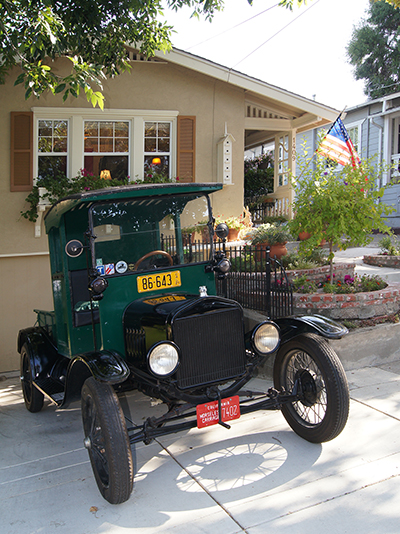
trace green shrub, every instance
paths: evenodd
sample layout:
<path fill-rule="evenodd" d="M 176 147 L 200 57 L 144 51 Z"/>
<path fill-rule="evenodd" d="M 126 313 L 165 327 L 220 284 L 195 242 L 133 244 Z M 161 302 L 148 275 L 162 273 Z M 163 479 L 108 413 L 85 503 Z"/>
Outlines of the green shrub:
<path fill-rule="evenodd" d="M 395 243 L 392 242 L 392 238 L 388 235 L 386 235 L 379 241 L 379 245 L 381 248 L 380 254 L 384 254 L 392 256 L 395 256 L 400 255 L 400 252 Z"/>

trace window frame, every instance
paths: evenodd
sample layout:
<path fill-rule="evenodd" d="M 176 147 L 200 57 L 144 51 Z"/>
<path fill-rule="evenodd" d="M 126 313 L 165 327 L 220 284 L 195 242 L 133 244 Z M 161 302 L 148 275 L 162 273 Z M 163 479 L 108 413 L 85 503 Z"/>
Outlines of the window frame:
<path fill-rule="evenodd" d="M 33 147 L 34 157 L 34 179 L 35 181 L 39 174 L 39 157 L 51 157 L 66 156 L 66 163 L 67 175 L 68 173 L 69 150 L 70 140 L 70 134 L 69 119 L 56 117 L 52 118 L 44 118 L 40 117 L 40 118 L 35 119 L 34 136 L 33 142 L 34 148 Z M 54 134 L 54 122 L 59 121 L 66 122 L 67 126 L 67 148 L 66 152 L 41 152 L 39 149 L 39 135 L 40 121 L 52 121 L 52 131 Z M 35 170 L 35 163 L 36 165 L 36 173 Z"/>
<path fill-rule="evenodd" d="M 126 121 L 130 123 L 129 154 L 129 174 L 131 182 L 143 178 L 144 172 L 144 122 L 171 122 L 170 143 L 170 176 L 177 176 L 177 125 L 179 112 L 174 110 L 146 110 L 116 109 L 104 110 L 81 108 L 51 108 L 33 107 L 34 120 L 33 159 L 33 170 L 34 184 L 38 175 L 38 121 L 47 119 L 58 120 L 68 120 L 68 143 L 67 174 L 69 178 L 76 176 L 84 164 L 84 120 L 113 121 Z"/>
<path fill-rule="evenodd" d="M 131 155 L 131 146 L 132 140 L 131 127 L 132 125 L 130 120 L 114 119 L 109 118 L 104 120 L 104 119 L 91 119 L 83 119 L 83 136 L 84 140 L 83 149 L 83 164 L 85 169 L 85 156 L 128 156 L 128 161 L 127 176 L 129 176 Z M 101 151 L 93 152 L 85 152 L 85 122 L 97 122 L 100 130 L 100 124 L 107 122 L 112 123 L 123 122 L 128 125 L 128 152 L 99 152 Z M 113 140 L 113 144 L 115 147 L 115 139 L 118 139 L 115 135 L 115 127 L 113 127 L 113 135 L 111 139 Z M 97 137 L 99 141 L 101 138 L 99 130 L 99 132 Z"/>

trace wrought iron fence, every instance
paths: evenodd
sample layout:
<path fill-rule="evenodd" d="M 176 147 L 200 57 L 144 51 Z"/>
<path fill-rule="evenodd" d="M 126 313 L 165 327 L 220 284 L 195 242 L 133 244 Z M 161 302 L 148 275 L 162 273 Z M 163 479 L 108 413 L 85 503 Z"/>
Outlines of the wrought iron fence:
<path fill-rule="evenodd" d="M 261 248 L 248 245 L 237 247 L 226 247 L 225 252 L 231 263 L 232 267 L 230 273 L 221 281 L 216 275 L 217 294 L 238 301 L 243 307 L 263 312 L 272 319 L 293 314 L 293 291 L 282 264 L 275 258 L 270 258 L 269 247 Z M 180 263 L 204 262 L 210 260 L 211 249 L 209 239 L 193 240 L 190 235 L 183 243 L 183 258 L 178 259 Z M 161 249 L 169 252 L 176 251 L 176 243 L 174 237 L 161 235 Z M 215 248 L 219 251 L 224 250 L 225 244 L 218 238 L 215 243 Z"/>
<path fill-rule="evenodd" d="M 226 252 L 232 264 L 231 271 L 224 280 L 217 279 L 217 294 L 238 301 L 243 307 L 263 312 L 272 319 L 293 314 L 293 291 L 283 266 L 276 258 L 270 258 L 269 247 L 262 248 L 247 246 L 228 248 Z M 217 243 L 217 247 L 222 247 L 222 243 Z"/>

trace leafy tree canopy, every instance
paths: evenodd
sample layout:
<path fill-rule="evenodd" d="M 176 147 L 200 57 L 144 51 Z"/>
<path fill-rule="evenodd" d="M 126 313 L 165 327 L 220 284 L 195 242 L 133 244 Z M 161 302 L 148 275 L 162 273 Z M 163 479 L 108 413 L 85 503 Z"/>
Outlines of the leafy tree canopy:
<path fill-rule="evenodd" d="M 171 48 L 170 35 L 172 28 L 159 20 L 162 10 L 162 0 L 0 0 L 0 83 L 4 84 L 7 75 L 15 65 L 20 65 L 21 71 L 16 83 L 23 83 L 26 90 L 25 97 L 38 96 L 49 89 L 53 94 L 62 93 L 65 100 L 69 95 L 77 96 L 82 89 L 93 105 L 103 106 L 102 79 L 115 76 L 129 68 L 125 44 L 137 45 L 145 55 L 150 57 L 157 50 L 167 51 Z M 203 16 L 210 20 L 214 13 L 222 8 L 223 0 L 166 0 L 165 5 L 175 10 L 187 5 L 193 9 L 192 16 Z M 71 62 L 71 72 L 66 76 L 61 76 L 54 70 L 52 60 L 61 56 L 68 57 Z"/>
<path fill-rule="evenodd" d="M 351 40 L 348 45 L 347 50 L 349 61 L 353 65 L 355 78 L 365 80 L 365 93 L 372 98 L 378 98 L 387 94 L 399 91 L 400 87 L 399 67 L 400 63 L 400 10 L 384 2 L 370 3 L 367 17 L 359 26 L 354 29 Z"/>

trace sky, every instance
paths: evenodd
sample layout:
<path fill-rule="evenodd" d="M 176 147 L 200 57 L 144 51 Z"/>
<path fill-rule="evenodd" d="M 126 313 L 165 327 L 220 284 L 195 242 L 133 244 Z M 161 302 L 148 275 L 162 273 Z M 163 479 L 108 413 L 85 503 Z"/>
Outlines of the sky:
<path fill-rule="evenodd" d="M 351 67 L 346 59 L 346 47 L 351 37 L 354 26 L 358 25 L 366 14 L 369 0 L 308 0 L 307 5 L 290 11 L 277 5 L 280 0 L 254 0 L 251 7 L 246 0 L 225 0 L 225 10 L 216 14 L 212 22 L 190 18 L 191 11 L 185 8 L 176 13 L 168 10 L 164 12 L 166 21 L 175 28 L 172 37 L 173 46 L 241 72 L 302 96 L 340 110 L 360 104 L 367 99 L 363 92 L 364 82 L 354 80 Z"/>

